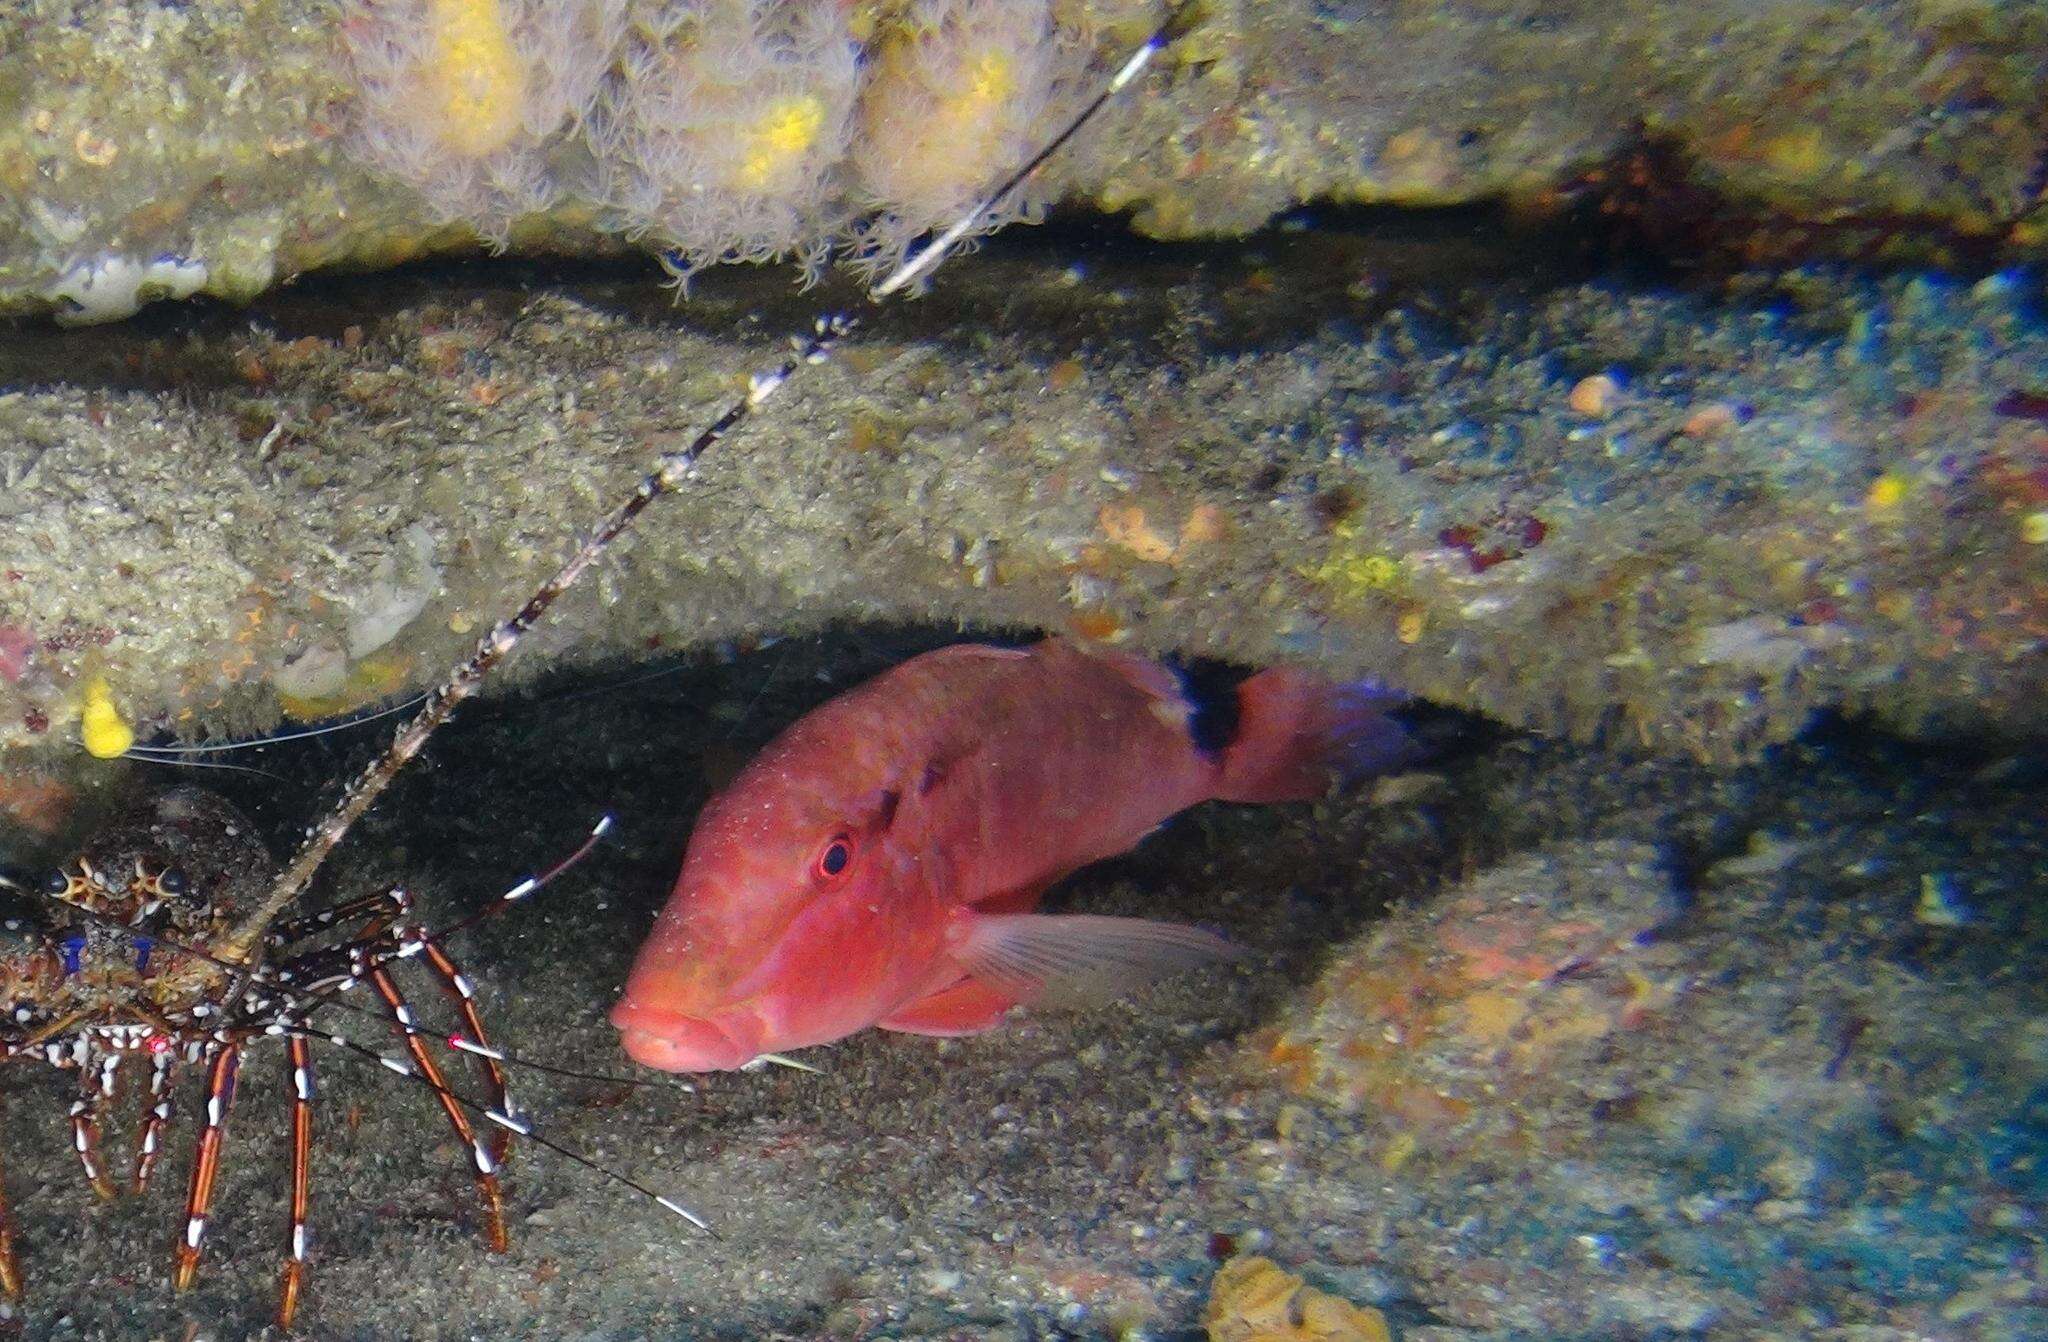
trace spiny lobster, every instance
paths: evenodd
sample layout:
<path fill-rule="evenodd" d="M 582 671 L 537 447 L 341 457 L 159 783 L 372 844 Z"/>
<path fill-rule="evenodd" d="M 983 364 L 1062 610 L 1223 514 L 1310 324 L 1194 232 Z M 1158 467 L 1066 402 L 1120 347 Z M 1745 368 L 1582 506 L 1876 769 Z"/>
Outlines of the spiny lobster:
<path fill-rule="evenodd" d="M 224 799 L 195 788 L 176 788 L 151 798 L 102 831 L 72 863 L 42 878 L 45 901 L 6 921 L 0 953 L 0 1006 L 9 1016 L 0 1038 L 0 1060 L 41 1059 L 79 1074 L 80 1094 L 70 1110 L 73 1144 L 94 1192 L 111 1200 L 117 1189 L 100 1150 L 101 1114 L 130 1060 L 149 1062 L 148 1093 L 130 1180 L 135 1193 L 148 1188 L 171 1116 L 174 1072 L 181 1063 L 206 1066 L 205 1121 L 193 1167 L 173 1276 L 179 1289 L 189 1285 L 196 1271 L 244 1046 L 261 1036 L 285 1037 L 292 1085 L 291 1226 L 278 1318 L 289 1327 L 305 1279 L 314 1076 L 309 1040 L 331 1037 L 310 1018 L 332 993 L 367 981 L 402 1030 L 415 1074 L 436 1093 L 451 1125 L 473 1156 L 486 1240 L 495 1251 L 507 1247 L 496 1168 L 505 1160 L 510 1133 L 501 1127 L 482 1140 L 419 1031 L 393 972 L 396 961 L 418 953 L 453 1000 L 488 1080 L 488 1111 L 516 1123 L 502 1064 L 485 1035 L 469 982 L 436 940 L 411 923 L 409 898 L 399 888 L 266 926 L 241 974 L 229 969 L 237 922 L 260 900 L 274 863 L 251 822 Z M 10 1232 L 0 1204 L 0 1287 L 17 1299 L 23 1287 Z M 352 936 L 336 942 L 334 930 L 360 919 Z"/>
<path fill-rule="evenodd" d="M 369 1056 L 431 1090 L 471 1158 L 488 1247 L 507 1248 L 499 1170 L 516 1133 L 620 1182 L 702 1228 L 705 1223 L 681 1204 L 552 1141 L 511 1105 L 506 1085 L 507 1054 L 489 1044 L 468 980 L 441 943 L 452 929 L 430 931 L 413 921 L 408 897 L 397 889 L 287 919 L 335 846 L 428 740 L 559 598 L 653 500 L 692 479 L 700 456 L 766 402 L 800 365 L 826 360 L 852 323 L 825 317 L 778 367 L 754 376 L 745 395 L 683 449 L 668 453 L 513 616 L 491 629 L 313 829 L 279 872 L 248 819 L 212 793 L 182 787 L 155 797 L 97 836 L 74 862 L 38 880 L 4 879 L 26 902 L 16 916 L 0 919 L 0 1064 L 37 1060 L 79 1073 L 80 1090 L 70 1115 L 74 1146 L 94 1191 L 112 1198 L 116 1187 L 101 1151 L 101 1114 L 125 1068 L 148 1061 L 148 1095 L 130 1181 L 138 1193 L 150 1182 L 172 1116 L 171 1081 L 181 1063 L 204 1066 L 204 1115 L 175 1252 L 173 1283 L 184 1290 L 196 1276 L 244 1049 L 265 1036 L 284 1039 L 292 1087 L 290 1227 L 276 1321 L 291 1327 L 305 1282 L 315 1040 Z M 1181 32 L 1189 8 L 1173 5 L 1167 19 L 1051 141 L 870 291 L 877 300 L 916 284 L 1139 74 Z M 373 988 L 387 1022 L 402 1038 L 407 1056 L 384 1055 L 316 1023 L 314 1017 L 361 983 Z M 417 957 L 462 1018 L 461 1035 L 421 1027 L 392 971 Z M 478 1101 L 450 1086 L 435 1056 L 440 1047 L 473 1055 L 482 1066 L 487 1096 Z M 25 1289 L 4 1190 L 0 1187 L 0 1294 L 17 1303 Z M 576 855 L 504 893 L 494 908 L 527 896 L 580 857 L 605 830 L 601 823 Z"/>

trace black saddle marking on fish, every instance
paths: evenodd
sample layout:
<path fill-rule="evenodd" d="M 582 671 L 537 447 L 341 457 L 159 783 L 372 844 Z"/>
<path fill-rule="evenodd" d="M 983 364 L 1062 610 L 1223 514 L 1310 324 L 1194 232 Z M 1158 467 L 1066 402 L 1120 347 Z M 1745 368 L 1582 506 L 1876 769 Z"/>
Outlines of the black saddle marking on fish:
<path fill-rule="evenodd" d="M 1206 758 L 1217 760 L 1236 740 L 1241 727 L 1240 686 L 1255 673 L 1237 665 L 1208 658 L 1166 658 L 1163 662 L 1178 678 L 1189 705 L 1188 730 L 1195 748 Z"/>

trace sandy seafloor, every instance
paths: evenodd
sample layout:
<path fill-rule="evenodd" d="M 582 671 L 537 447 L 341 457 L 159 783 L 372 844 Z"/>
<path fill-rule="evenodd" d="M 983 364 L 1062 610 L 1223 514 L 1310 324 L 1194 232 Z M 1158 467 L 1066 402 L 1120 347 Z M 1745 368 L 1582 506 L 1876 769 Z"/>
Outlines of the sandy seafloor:
<path fill-rule="evenodd" d="M 825 1074 L 719 1075 L 691 1095 L 525 1075 L 519 1098 L 558 1139 L 689 1201 L 717 1226 L 716 1241 L 548 1152 L 522 1152 L 508 1173 L 512 1252 L 481 1251 L 464 1164 L 428 1098 L 372 1065 L 343 1058 L 321 1064 L 313 1275 L 298 1334 L 318 1338 L 1191 1337 L 1219 1255 L 1258 1248 L 1351 1299 L 1381 1303 L 1400 1337 L 2029 1337 L 2048 1327 L 2039 1271 L 2047 1015 L 2034 971 L 2044 937 L 2038 759 L 2031 751 L 1913 748 L 1838 726 L 1751 769 L 1711 771 L 1522 740 L 1470 738 L 1431 777 L 1310 806 L 1201 809 L 1059 891 L 1062 906 L 1200 920 L 1251 948 L 1244 963 L 1153 987 L 1116 1006 L 1030 1016 L 986 1038 L 954 1043 L 873 1033 L 810 1054 Z M 471 710 L 386 799 L 328 876 L 341 892 L 400 877 L 439 910 L 462 911 L 572 847 L 598 813 L 616 813 L 619 834 L 567 878 L 458 947 L 504 1042 L 555 1064 L 629 1072 L 602 1017 L 676 865 L 689 817 L 712 782 L 808 705 L 948 632 L 862 630 L 705 664 L 559 683 Z M 1420 1132 L 1421 1157 L 1390 1159 L 1385 1105 L 1331 1106 L 1288 1091 L 1259 1059 L 1275 1022 L 1301 1028 L 1317 970 L 1362 930 L 1424 933 L 1427 909 L 1476 898 L 1594 923 L 1615 909 L 1642 978 L 1674 985 L 1643 1017 L 1533 1076 L 1506 1058 L 1462 1119 Z M 204 1275 L 183 1298 L 166 1284 L 186 1140 L 148 1200 L 94 1207 L 67 1147 L 68 1077 L 26 1068 L 8 1077 L 6 1175 L 31 1283 L 25 1333 L 33 1338 L 232 1338 L 264 1332 L 284 1235 L 285 1072 L 281 1048 L 255 1048 L 246 1066 Z M 277 830 L 301 821 L 375 728 L 251 759 L 284 777 L 231 784 Z M 1616 852 L 1648 854 L 1654 928 L 1612 882 Z M 1915 920 L 1921 872 L 1939 872 L 1962 926 Z"/>

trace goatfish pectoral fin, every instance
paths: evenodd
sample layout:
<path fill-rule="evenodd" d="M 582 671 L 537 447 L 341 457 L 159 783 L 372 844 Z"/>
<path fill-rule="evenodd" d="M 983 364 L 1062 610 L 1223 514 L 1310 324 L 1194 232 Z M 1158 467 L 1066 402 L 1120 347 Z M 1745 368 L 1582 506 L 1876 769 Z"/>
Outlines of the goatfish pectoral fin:
<path fill-rule="evenodd" d="M 955 953 L 971 979 L 1014 1002 L 1079 1006 L 1113 999 L 1150 980 L 1214 962 L 1237 958 L 1243 950 L 1220 936 L 1189 925 L 1108 916 L 1020 914 L 975 916 Z"/>
<path fill-rule="evenodd" d="M 995 1027 L 1018 1002 L 1016 997 L 970 977 L 899 1008 L 877 1023 L 879 1028 L 899 1032 L 944 1037 L 956 1037 L 982 1033 Z"/>

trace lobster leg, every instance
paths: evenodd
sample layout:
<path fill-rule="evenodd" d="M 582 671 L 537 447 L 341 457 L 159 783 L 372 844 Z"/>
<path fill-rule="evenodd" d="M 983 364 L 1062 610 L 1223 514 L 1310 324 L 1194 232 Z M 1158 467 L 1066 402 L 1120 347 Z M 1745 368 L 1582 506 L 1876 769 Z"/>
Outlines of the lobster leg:
<path fill-rule="evenodd" d="M 294 1034 L 287 1039 L 293 1081 L 290 1227 L 290 1241 L 282 1278 L 275 1323 L 282 1330 L 291 1330 L 306 1272 L 307 1223 L 309 1206 L 312 1100 L 314 1085 L 312 1058 L 306 1037 Z"/>
<path fill-rule="evenodd" d="M 96 1194 L 103 1200 L 112 1201 L 118 1194 L 101 1157 L 99 1146 L 101 1131 L 98 1115 L 101 1104 L 112 1094 L 122 1054 L 110 1052 L 99 1056 L 88 1055 L 80 1066 L 80 1092 L 70 1111 L 74 1145 L 86 1177 Z"/>
<path fill-rule="evenodd" d="M 309 964 L 322 955 L 335 958 L 332 971 L 324 963 L 312 978 L 325 978 L 329 972 L 345 974 L 350 981 L 362 981 L 373 967 L 418 954 L 424 957 L 461 1018 L 466 1035 L 447 1038 L 452 1047 L 475 1054 L 484 1067 L 488 1087 L 487 1106 L 500 1114 L 512 1114 L 507 1075 L 501 1060 L 492 1054 L 487 1031 L 476 1006 L 473 986 L 458 964 L 420 924 L 396 924 L 395 920 L 413 911 L 410 895 L 401 887 L 351 901 L 289 923 L 279 940 L 286 942 L 321 930 L 344 917 L 375 914 L 357 933 L 355 939 L 306 957 Z M 488 1137 L 490 1164 L 501 1167 L 510 1156 L 511 1132 L 493 1128 Z M 415 1022 L 386 997 L 402 1026 L 416 1028 Z M 478 1047 L 465 1050 L 457 1038 Z"/>
<path fill-rule="evenodd" d="M 473 986 L 455 961 L 433 941 L 422 938 L 423 954 L 457 1009 L 472 1041 L 483 1048 L 489 1049 L 489 1039 L 475 1003 Z M 487 1073 L 490 1089 L 490 1106 L 499 1113 L 508 1115 L 512 1113 L 505 1071 L 500 1062 L 488 1054 L 477 1054 Z M 510 1154 L 511 1132 L 500 1127 L 490 1133 L 490 1153 L 494 1162 L 501 1166 Z"/>
<path fill-rule="evenodd" d="M 206 1223 L 216 1181 L 225 1123 L 234 1095 L 242 1045 L 241 1041 L 218 1044 L 209 1069 L 206 1097 L 206 1123 L 195 1158 L 186 1203 L 186 1225 L 177 1247 L 173 1282 L 174 1290 L 188 1290 L 196 1275 Z"/>
<path fill-rule="evenodd" d="M 172 1089 L 170 1085 L 175 1061 L 175 1052 L 168 1048 L 154 1055 L 148 1087 L 149 1093 L 148 1108 L 137 1142 L 132 1177 L 132 1189 L 137 1196 L 146 1192 L 161 1151 L 163 1135 L 170 1116 Z"/>
<path fill-rule="evenodd" d="M 442 1073 L 417 1030 L 415 1018 L 387 969 L 379 964 L 367 976 L 403 1030 L 405 1045 L 419 1074 L 433 1088 L 447 1118 L 459 1139 L 471 1150 L 474 1169 L 474 1179 L 485 1208 L 484 1239 L 491 1252 L 505 1252 L 510 1247 L 503 1217 L 502 1193 L 496 1173 L 497 1163 L 489 1144 L 479 1139 L 466 1113 L 450 1091 Z"/>
<path fill-rule="evenodd" d="M 0 1184 L 0 1292 L 10 1301 L 20 1301 L 24 1294 L 23 1278 L 14 1245 L 14 1228 L 10 1207 L 5 1195 L 4 1184 Z"/>

